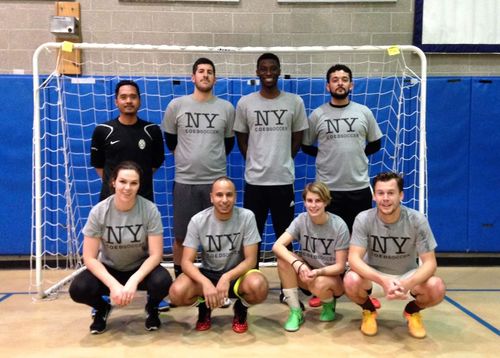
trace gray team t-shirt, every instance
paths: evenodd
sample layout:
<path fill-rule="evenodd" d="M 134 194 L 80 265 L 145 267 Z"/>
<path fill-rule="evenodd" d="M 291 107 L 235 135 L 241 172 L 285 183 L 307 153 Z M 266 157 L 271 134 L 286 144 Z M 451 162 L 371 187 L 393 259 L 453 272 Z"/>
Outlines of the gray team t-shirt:
<path fill-rule="evenodd" d="M 209 270 L 226 272 L 232 269 L 244 260 L 244 247 L 255 244 L 261 241 L 257 228 L 254 214 L 249 210 L 242 208 L 234 207 L 232 217 L 226 221 L 222 221 L 216 218 L 213 206 L 200 212 L 193 216 L 188 226 L 187 234 L 183 244 L 184 246 L 196 249 L 201 248 L 202 267 Z"/>
<path fill-rule="evenodd" d="M 322 225 L 314 224 L 307 213 L 302 213 L 297 216 L 286 230 L 294 239 L 300 243 L 300 256 L 313 268 L 319 268 L 336 264 L 335 252 L 339 250 L 347 250 L 349 246 L 349 231 L 345 222 L 338 216 L 328 212 L 328 219 L 326 223 Z"/>
<path fill-rule="evenodd" d="M 369 186 L 368 165 L 368 159 L 364 151 L 367 142 L 371 142 L 380 139 L 383 135 L 372 113 L 368 107 L 351 101 L 346 107 L 334 107 L 328 102 L 315 109 L 309 118 L 309 127 L 303 138 L 303 144 L 311 145 L 318 141 L 318 152 L 316 160 L 316 180 L 325 183 L 331 191 L 349 191 L 363 189 Z"/>
<path fill-rule="evenodd" d="M 308 128 L 308 123 L 302 98 L 294 94 L 283 92 L 275 99 L 267 99 L 261 96 L 259 91 L 242 97 L 237 104 L 234 131 L 249 134 L 245 171 L 245 181 L 250 184 L 257 185 L 284 185 L 293 184 L 295 175 L 293 159 L 291 155 L 291 137 L 293 132 L 298 132 Z"/>
<path fill-rule="evenodd" d="M 361 212 L 355 219 L 350 245 L 364 247 L 368 251 L 365 260 L 368 265 L 381 272 L 393 275 L 401 275 L 418 267 L 417 259 L 419 255 L 432 251 L 438 246 L 425 216 L 416 210 L 401 206 L 401 212 L 400 219 L 395 223 L 391 224 L 387 224 L 381 221 L 377 214 L 377 207 Z"/>
<path fill-rule="evenodd" d="M 93 238 L 97 238 L 101 239 L 99 260 L 106 265 L 119 271 L 130 271 L 136 269 L 146 260 L 149 255 L 148 248 L 148 235 L 163 235 L 163 230 L 160 213 L 154 203 L 138 195 L 135 206 L 130 210 L 125 212 L 116 210 L 114 203 L 115 194 L 98 203 L 98 204 L 91 209 L 88 219 L 83 229 L 84 235 Z"/>
<path fill-rule="evenodd" d="M 215 97 L 206 102 L 199 102 L 189 95 L 174 99 L 168 104 L 162 123 L 162 129 L 170 134 L 176 134 L 178 142 L 175 151 L 175 182 L 187 184 L 209 184 L 217 178 L 226 174 L 226 159 L 224 139 L 234 136 L 233 128 L 235 111 L 231 103 L 225 100 Z"/>

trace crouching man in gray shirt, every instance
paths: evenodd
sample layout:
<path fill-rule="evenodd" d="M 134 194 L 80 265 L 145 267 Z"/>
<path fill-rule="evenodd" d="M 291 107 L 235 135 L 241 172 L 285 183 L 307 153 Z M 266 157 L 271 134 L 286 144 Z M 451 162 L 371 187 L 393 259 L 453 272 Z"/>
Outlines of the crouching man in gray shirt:
<path fill-rule="evenodd" d="M 244 333 L 248 330 L 247 315 L 247 310 L 250 305 L 260 303 L 266 299 L 268 292 L 268 282 L 264 275 L 258 270 L 254 269 L 257 259 L 258 244 L 261 240 L 258 232 L 254 214 L 249 210 L 242 208 L 235 207 L 236 193 L 234 184 L 228 177 L 221 177 L 214 181 L 210 195 L 213 206 L 204 210 L 193 216 L 188 226 L 181 263 L 183 272 L 175 281 L 170 290 L 170 298 L 172 303 L 179 306 L 184 305 L 193 305 L 198 301 L 199 316 L 196 325 L 196 330 L 201 331 L 208 330 L 211 326 L 211 310 L 221 306 L 228 297 L 235 298 L 232 328 L 236 333 Z M 197 267 L 194 263 L 197 257 L 198 247 L 201 252 L 201 266 Z"/>
<path fill-rule="evenodd" d="M 376 310 L 369 296 L 373 283 L 381 286 L 387 299 L 410 299 L 410 295 L 414 298 L 405 307 L 403 314 L 407 322 L 410 335 L 416 338 L 424 338 L 426 333 L 420 313 L 422 309 L 437 305 L 444 299 L 445 285 L 441 278 L 435 276 L 437 265 L 434 251 L 437 245 L 426 217 L 419 212 L 401 205 L 403 198 L 403 178 L 398 174 L 389 172 L 376 175 L 373 184 L 376 207 L 362 212 L 356 217 L 351 238 L 348 259 L 351 269 L 344 277 L 345 294 L 363 309 L 361 329 L 363 334 L 370 336 L 377 334 Z M 420 259 L 421 265 L 416 262 Z"/>

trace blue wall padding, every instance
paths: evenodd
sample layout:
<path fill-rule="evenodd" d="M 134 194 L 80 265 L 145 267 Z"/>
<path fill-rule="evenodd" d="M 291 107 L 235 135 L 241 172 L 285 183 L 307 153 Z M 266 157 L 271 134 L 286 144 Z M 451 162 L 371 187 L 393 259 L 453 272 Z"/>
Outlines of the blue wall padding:
<path fill-rule="evenodd" d="M 31 226 L 32 158 L 32 135 L 33 113 L 32 76 L 0 76 L 0 117 L 1 127 L 0 146 L 1 150 L 0 171 L 1 175 L 0 196 L 1 200 L 0 213 L 0 255 L 21 254 L 30 254 Z"/>
<path fill-rule="evenodd" d="M 428 152 L 429 220 L 439 244 L 438 252 L 500 252 L 499 228 L 500 204 L 500 156 L 499 151 L 500 121 L 500 78 L 472 78 L 430 78 L 428 82 L 427 132 Z M 0 168 L 3 177 L 0 191 L 3 204 L 0 208 L 0 255 L 19 254 L 25 255 L 30 253 L 31 228 L 32 122 L 32 76 L 0 75 L 0 99 L 2 135 L 1 139 L 2 157 Z M 189 78 L 180 78 L 176 83 L 166 82 L 157 90 L 163 95 L 158 99 L 144 104 L 139 116 L 159 124 L 165 107 L 172 98 L 172 91 L 176 96 L 191 92 L 193 86 Z M 304 94 L 304 99 L 308 113 L 328 99 L 327 95 L 306 95 L 313 87 L 318 94 L 324 91 L 325 82 L 322 78 L 307 82 L 285 81 L 286 89 Z M 258 84 L 250 79 L 239 83 L 220 80 L 215 92 L 236 104 L 239 97 L 230 93 L 248 94 L 258 89 Z M 98 78 L 91 90 L 108 94 L 107 98 L 96 105 L 103 110 L 114 110 L 114 83 L 105 84 Z M 243 167 L 231 166 L 227 173 L 232 177 L 243 177 Z M 301 153 L 296 157 L 296 162 L 314 163 L 314 159 Z M 171 183 L 157 188 L 168 192 L 167 202 L 172 203 Z M 230 163 L 242 159 L 236 147 L 231 156 Z M 314 167 L 298 169 L 305 170 L 308 178 L 314 177 Z M 356 86 L 387 86 L 391 84 L 360 83 Z M 152 92 L 153 82 L 141 82 L 140 87 L 148 86 L 148 92 Z M 173 166 L 173 158 L 169 156 L 165 165 Z M 83 134 L 90 140 L 92 127 Z M 164 182 L 164 177 L 158 177 L 154 185 Z M 237 184 L 240 191 L 243 183 L 241 179 Z M 92 172 L 88 176 L 96 180 L 96 175 Z M 67 86 L 79 87 L 66 82 Z M 67 102 L 77 101 L 76 97 Z M 81 142 L 73 145 L 81 147 Z M 168 205 L 163 210 L 171 210 Z M 173 86 L 169 90 L 164 86 Z M 77 115 L 70 112 L 68 116 Z"/>
<path fill-rule="evenodd" d="M 500 78 L 473 78 L 471 82 L 472 87 L 470 128 L 470 146 L 469 153 L 470 157 L 469 190 L 468 206 L 469 210 L 469 229 L 468 233 L 469 241 L 469 247 L 471 251 L 500 251 Z"/>
<path fill-rule="evenodd" d="M 466 251 L 468 240 L 468 198 L 469 142 L 470 88 L 470 79 L 458 78 L 433 78 L 428 80 L 427 136 L 428 156 L 429 208 L 428 213 L 432 229 L 438 242 L 438 251 Z"/>

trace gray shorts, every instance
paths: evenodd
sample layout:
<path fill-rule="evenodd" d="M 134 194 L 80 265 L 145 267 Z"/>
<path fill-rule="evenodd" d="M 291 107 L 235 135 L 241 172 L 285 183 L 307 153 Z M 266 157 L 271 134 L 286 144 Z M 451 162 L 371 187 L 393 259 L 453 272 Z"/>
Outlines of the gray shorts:
<path fill-rule="evenodd" d="M 211 206 L 210 195 L 212 184 L 186 184 L 174 182 L 173 197 L 173 205 L 174 213 L 173 217 L 174 221 L 174 235 L 176 240 L 183 241 L 187 232 L 187 227 L 191 218 L 197 213 Z"/>

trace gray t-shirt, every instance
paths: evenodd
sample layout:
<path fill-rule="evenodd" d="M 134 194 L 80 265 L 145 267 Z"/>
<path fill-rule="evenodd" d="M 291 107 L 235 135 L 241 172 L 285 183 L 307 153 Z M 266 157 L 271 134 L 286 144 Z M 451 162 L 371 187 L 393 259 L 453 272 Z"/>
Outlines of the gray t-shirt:
<path fill-rule="evenodd" d="M 368 251 L 365 260 L 369 266 L 381 272 L 394 275 L 401 275 L 418 267 L 417 259 L 419 255 L 433 251 L 437 246 L 434 236 L 431 230 L 427 218 L 418 211 L 402 206 L 399 220 L 395 223 L 391 224 L 387 224 L 381 221 L 377 214 L 377 207 L 361 212 L 355 219 L 350 245 L 364 247 Z"/>
<path fill-rule="evenodd" d="M 192 95 L 175 98 L 168 105 L 162 123 L 162 129 L 170 134 L 176 134 L 178 142 L 175 151 L 175 182 L 187 184 L 210 184 L 218 177 L 226 175 L 226 159 L 224 139 L 234 136 L 233 128 L 235 111 L 231 103 L 225 100 L 215 97 L 206 102 L 197 102 Z"/>
<path fill-rule="evenodd" d="M 364 152 L 366 143 L 380 139 L 383 135 L 372 113 L 368 107 L 351 101 L 346 107 L 334 107 L 328 102 L 319 107 L 310 115 L 309 128 L 303 138 L 303 144 L 311 145 L 318 141 L 318 154 L 316 160 L 316 180 L 325 183 L 331 191 L 349 191 L 363 189 L 369 186 L 368 159 Z"/>
<path fill-rule="evenodd" d="M 308 124 L 303 101 L 300 97 L 294 94 L 283 92 L 277 97 L 273 99 L 267 99 L 261 96 L 259 92 L 254 92 L 241 98 L 237 104 L 234 131 L 249 134 L 245 171 L 245 179 L 247 183 L 255 185 L 284 185 L 293 184 L 295 175 L 294 168 L 294 163 L 291 153 L 291 139 L 292 133 L 302 131 L 308 128 Z"/>
<path fill-rule="evenodd" d="M 319 268 L 336 264 L 335 252 L 339 250 L 348 250 L 349 244 L 349 231 L 345 222 L 338 216 L 328 212 L 328 219 L 326 223 L 321 225 L 314 224 L 307 213 L 302 213 L 297 216 L 286 230 L 294 239 L 300 243 L 300 256 L 313 268 Z"/>
<path fill-rule="evenodd" d="M 90 237 L 101 239 L 99 260 L 106 265 L 119 271 L 131 271 L 136 269 L 146 260 L 149 255 L 148 248 L 148 235 L 163 235 L 163 230 L 160 213 L 154 203 L 140 196 L 137 196 L 136 205 L 130 210 L 125 212 L 116 210 L 114 203 L 115 194 L 100 202 L 91 209 L 88 219 L 83 229 L 84 235 Z"/>
<path fill-rule="evenodd" d="M 227 272 L 232 269 L 244 260 L 244 247 L 259 243 L 261 239 L 258 232 L 254 215 L 251 211 L 243 208 L 234 207 L 232 217 L 226 221 L 222 221 L 216 218 L 213 206 L 200 212 L 193 216 L 188 226 L 186 237 L 183 246 L 196 249 L 201 248 L 202 267 L 209 270 Z"/>

